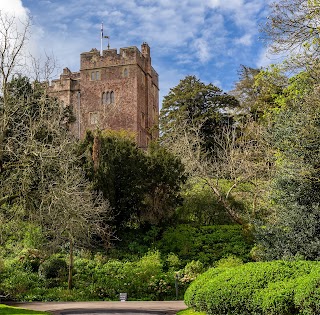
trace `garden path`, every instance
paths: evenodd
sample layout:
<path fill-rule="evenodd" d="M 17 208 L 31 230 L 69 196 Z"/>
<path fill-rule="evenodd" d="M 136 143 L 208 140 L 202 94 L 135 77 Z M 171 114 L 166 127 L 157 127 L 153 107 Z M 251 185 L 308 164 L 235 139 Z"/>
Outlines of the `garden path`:
<path fill-rule="evenodd" d="M 165 315 L 171 315 L 175 314 L 179 311 L 187 308 L 183 301 L 138 301 L 112 302 L 101 301 L 99 302 L 42 302 L 20 303 L 15 303 L 10 305 L 27 309 L 43 311 L 46 311 L 56 315 L 100 315 L 104 314 L 113 315 L 156 315 L 160 314 Z"/>

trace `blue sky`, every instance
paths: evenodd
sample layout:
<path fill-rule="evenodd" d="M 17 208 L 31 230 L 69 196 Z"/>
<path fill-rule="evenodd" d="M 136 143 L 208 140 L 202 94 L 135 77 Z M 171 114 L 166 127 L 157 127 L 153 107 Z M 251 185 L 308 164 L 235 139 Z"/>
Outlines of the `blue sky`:
<path fill-rule="evenodd" d="M 0 9 L 15 13 L 16 17 L 29 13 L 33 19 L 32 35 L 29 44 L 32 54 L 38 55 L 46 53 L 54 55 L 58 62 L 58 74 L 65 66 L 74 71 L 79 71 L 80 53 L 95 48 L 100 49 L 100 24 L 104 21 L 104 34 L 110 36 L 110 44 L 111 48 L 134 46 L 140 47 L 141 43 L 145 41 L 150 45 L 153 66 L 159 74 L 160 82 L 160 96 L 166 95 L 171 87 L 176 85 L 187 75 L 195 75 L 205 83 L 212 83 L 227 91 L 231 89 L 238 78 L 238 71 L 241 64 L 253 67 L 265 66 L 273 62 L 274 57 L 268 56 L 267 49 L 259 39 L 259 24 L 263 24 L 268 13 L 268 3 L 272 0 L 66 0 L 0 0 Z"/>

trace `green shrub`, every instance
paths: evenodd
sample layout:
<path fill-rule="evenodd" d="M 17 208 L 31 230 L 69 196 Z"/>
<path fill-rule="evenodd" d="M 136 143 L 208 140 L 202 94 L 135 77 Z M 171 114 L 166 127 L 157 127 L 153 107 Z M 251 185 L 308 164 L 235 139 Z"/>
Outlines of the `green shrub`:
<path fill-rule="evenodd" d="M 301 310 L 301 314 L 305 315 L 309 315 L 320 314 L 320 266 L 315 271 L 299 279 L 295 292 L 294 301 L 296 306 Z"/>
<path fill-rule="evenodd" d="M 298 314 L 299 310 L 303 310 L 303 314 L 314 315 L 319 314 L 318 291 L 318 284 L 317 279 L 311 277 L 312 274 L 316 275 L 315 270 L 320 271 L 320 264 L 317 262 L 312 262 L 300 261 L 296 262 L 274 261 L 275 262 L 255 263 L 249 263 L 241 266 L 230 268 L 214 268 L 200 276 L 193 282 L 187 290 L 185 296 L 185 301 L 188 306 L 193 307 L 197 310 L 204 311 L 210 314 L 225 314 L 242 315 L 246 314 L 285 315 L 291 315 Z M 309 283 L 309 290 L 307 294 L 302 293 L 306 283 Z M 298 291 L 301 279 L 305 279 L 304 285 Z"/>
<path fill-rule="evenodd" d="M 186 292 L 184 298 L 185 301 L 188 306 L 194 307 L 196 306 L 195 301 L 196 296 L 198 292 L 198 290 L 205 286 L 211 279 L 223 272 L 224 272 L 224 269 L 218 268 L 211 268 L 206 272 L 197 277 L 196 281 L 192 282 L 189 288 Z"/>
<path fill-rule="evenodd" d="M 194 280 L 202 273 L 205 271 L 203 264 L 199 261 L 194 261 L 194 260 L 189 263 L 180 271 L 181 275 L 180 279 L 179 279 L 181 283 L 185 284 L 187 283 L 188 284 Z"/>
<path fill-rule="evenodd" d="M 27 249 L 22 250 L 19 256 L 19 260 L 22 264 L 25 269 L 29 269 L 34 272 L 38 272 L 40 265 L 41 261 L 43 260 L 43 256 L 39 250 L 31 248 L 27 248 Z"/>
<path fill-rule="evenodd" d="M 119 298 L 119 293 L 124 292 L 128 293 L 129 299 L 165 299 L 174 296 L 174 278 L 173 273 L 164 273 L 162 263 L 159 252 L 156 251 L 148 253 L 136 262 L 123 262 L 116 260 L 112 260 L 105 262 L 95 260 L 77 259 L 75 263 L 74 288 L 80 290 L 85 288 L 89 296 L 107 300 L 114 300 Z"/>
<path fill-rule="evenodd" d="M 193 260 L 198 260 L 207 266 L 212 266 L 214 262 L 231 255 L 237 256 L 242 260 L 246 262 L 250 260 L 250 251 L 252 246 L 250 242 L 244 234 L 241 226 L 237 225 L 208 226 L 196 227 L 187 225 L 179 225 L 176 227 L 172 227 L 164 232 L 161 241 L 158 242 L 158 249 L 164 254 L 174 253 L 180 258 L 183 264 L 185 264 Z"/>
<path fill-rule="evenodd" d="M 15 299 L 23 299 L 25 294 L 31 289 L 35 288 L 42 283 L 37 274 L 26 270 L 16 269 L 7 271 L 4 279 L 2 282 L 2 289 L 5 295 L 9 295 L 10 298 Z"/>
<path fill-rule="evenodd" d="M 41 264 L 39 268 L 39 273 L 42 278 L 45 279 L 45 283 L 48 288 L 56 287 L 66 282 L 68 273 L 68 267 L 66 261 L 62 258 L 54 256 L 48 259 Z"/>
<path fill-rule="evenodd" d="M 256 307 L 256 312 L 260 312 L 261 314 L 276 315 L 290 315 L 297 314 L 297 310 L 294 303 L 294 293 L 298 278 L 282 281 L 278 281 L 274 283 L 269 283 L 267 287 L 259 291 L 254 295 L 254 299 L 253 303 Z"/>
<path fill-rule="evenodd" d="M 169 253 L 167 256 L 166 263 L 165 261 L 167 269 L 170 270 L 174 271 L 180 269 L 181 263 L 180 259 L 179 258 L 176 254 L 172 253 Z"/>
<path fill-rule="evenodd" d="M 233 255 L 230 255 L 229 257 L 223 258 L 216 262 L 215 267 L 222 268 L 229 268 L 239 266 L 243 264 L 243 261 L 239 258 Z"/>

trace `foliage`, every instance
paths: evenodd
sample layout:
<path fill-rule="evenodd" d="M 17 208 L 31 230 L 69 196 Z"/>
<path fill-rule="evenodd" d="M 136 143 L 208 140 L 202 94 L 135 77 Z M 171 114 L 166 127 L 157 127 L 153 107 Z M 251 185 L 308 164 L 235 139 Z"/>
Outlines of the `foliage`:
<path fill-rule="evenodd" d="M 243 262 L 240 258 L 233 255 L 230 255 L 229 257 L 223 258 L 216 262 L 215 267 L 218 268 L 229 268 L 239 266 L 243 264 Z"/>
<path fill-rule="evenodd" d="M 259 88 L 255 85 L 256 77 L 262 69 L 257 69 L 242 65 L 241 64 L 239 71 L 239 81 L 235 83 L 234 89 L 229 93 L 234 96 L 239 101 L 240 109 L 239 107 L 240 115 L 243 111 L 246 114 L 251 114 L 254 119 L 258 118 L 257 117 L 256 106 L 257 99 L 259 96 Z"/>
<path fill-rule="evenodd" d="M 184 291 L 188 286 L 192 281 L 193 281 L 201 274 L 205 271 L 204 265 L 200 261 L 196 261 L 192 260 L 191 262 L 187 263 L 185 267 L 176 274 L 178 277 L 179 283 L 184 287 Z"/>
<path fill-rule="evenodd" d="M 175 253 L 179 257 L 184 264 L 193 260 L 200 260 L 204 265 L 209 266 L 219 259 L 231 255 L 235 255 L 239 257 L 244 261 L 248 261 L 250 259 L 249 254 L 251 248 L 250 239 L 247 238 L 244 233 L 241 226 L 237 225 L 204 226 L 200 227 L 196 227 L 189 225 L 179 225 L 176 227 L 171 227 L 164 231 L 162 239 L 158 242 L 158 247 L 164 254 Z"/>
<path fill-rule="evenodd" d="M 177 315 L 204 315 L 207 313 L 203 312 L 199 312 L 195 311 L 191 308 L 187 308 L 189 309 L 183 310 L 178 312 Z"/>
<path fill-rule="evenodd" d="M 181 203 L 181 198 L 179 194 L 180 186 L 185 180 L 184 170 L 180 160 L 168 151 L 154 144 L 150 147 L 148 152 L 142 151 L 129 137 L 114 133 L 98 133 L 95 135 L 89 131 L 80 148 L 81 154 L 86 153 L 84 154 L 83 163 L 88 177 L 92 183 L 94 189 L 102 192 L 104 197 L 109 200 L 110 204 L 113 208 L 115 213 L 114 224 L 120 230 L 126 227 L 138 227 L 145 222 L 156 224 L 170 219 L 177 204 Z"/>
<path fill-rule="evenodd" d="M 160 129 L 164 138 L 169 137 L 172 132 L 174 132 L 176 126 L 183 122 L 190 124 L 195 124 L 202 123 L 201 132 L 206 148 L 212 148 L 213 142 L 212 136 L 221 130 L 222 126 L 232 124 L 232 118 L 228 111 L 238 106 L 238 102 L 233 96 L 229 95 L 211 83 L 207 85 L 202 82 L 194 76 L 187 76 L 175 87 L 171 89 L 168 95 L 164 97 L 162 108 L 160 115 Z"/>
<path fill-rule="evenodd" d="M 33 289 L 42 284 L 42 282 L 37 273 L 33 272 L 31 268 L 24 263 L 24 262 L 20 260 L 15 259 L 13 260 L 5 260 L 5 267 L 2 273 L 2 280 L 1 291 L 3 291 L 4 295 L 8 295 L 12 299 L 23 299 L 23 297 L 28 291 Z"/>
<path fill-rule="evenodd" d="M 146 210 L 142 215 L 145 221 L 149 222 L 152 224 L 159 224 L 162 220 L 162 222 L 170 220 L 173 215 L 174 215 L 176 207 L 182 203 L 182 198 L 180 192 L 182 184 L 184 184 L 187 178 L 184 167 L 179 158 L 174 155 L 168 150 L 157 143 L 151 143 L 148 149 L 147 156 L 147 164 L 148 168 L 145 177 L 147 187 L 145 200 Z"/>
<path fill-rule="evenodd" d="M 310 57 L 315 60 L 319 55 L 319 29 L 318 25 L 319 11 L 319 5 L 318 1 L 310 0 L 282 0 L 284 1 L 271 3 L 271 13 L 268 18 L 268 21 L 263 28 L 265 39 L 270 43 L 272 48 L 275 53 L 281 52 L 290 53 L 300 56 L 300 60 L 305 57 Z"/>
<path fill-rule="evenodd" d="M 47 287 L 55 287 L 60 285 L 67 280 L 68 268 L 67 264 L 65 260 L 65 259 L 54 256 L 46 260 L 42 263 L 39 269 L 39 274 L 45 281 Z"/>
<path fill-rule="evenodd" d="M 234 268 L 213 268 L 197 278 L 186 291 L 185 300 L 188 306 L 205 312 L 211 314 L 233 314 L 237 315 L 254 314 L 268 315 L 271 314 L 284 315 L 307 314 L 314 315 L 318 314 L 317 310 L 316 289 L 317 285 L 313 285 L 319 281 L 319 269 L 320 267 L 318 262 L 299 261 L 293 262 L 275 261 L 264 263 L 250 263 Z M 308 283 L 309 295 L 301 288 Z"/>
<path fill-rule="evenodd" d="M 256 233 L 257 241 L 262 251 L 262 258 L 269 260 L 302 256 L 306 259 L 319 259 L 319 192 L 319 151 L 320 127 L 319 121 L 320 114 L 319 109 L 318 88 L 313 89 L 308 85 L 298 85 L 297 82 L 307 82 L 308 75 L 299 74 L 298 78 L 291 79 L 292 85 L 287 88 L 288 93 L 284 105 L 278 112 L 273 114 L 273 123 L 268 131 L 269 140 L 274 148 L 276 169 L 274 178 L 271 184 L 270 207 L 273 211 L 264 221 L 257 225 Z"/>
<path fill-rule="evenodd" d="M 205 181 L 201 180 L 195 181 L 197 180 L 190 179 L 183 188 L 182 193 L 183 201 L 182 205 L 177 208 L 176 213 L 176 221 L 183 223 L 193 223 L 199 225 L 208 225 L 227 224 L 231 223 L 231 220 L 227 213 L 225 208 L 219 200 L 217 196 L 213 195 L 211 190 Z"/>

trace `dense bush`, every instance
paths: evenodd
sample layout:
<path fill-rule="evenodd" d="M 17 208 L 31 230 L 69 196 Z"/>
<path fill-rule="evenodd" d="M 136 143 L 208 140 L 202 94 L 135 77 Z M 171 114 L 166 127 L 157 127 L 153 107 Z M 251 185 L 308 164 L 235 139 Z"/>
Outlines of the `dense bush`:
<path fill-rule="evenodd" d="M 39 268 L 39 272 L 40 276 L 44 278 L 46 286 L 49 288 L 52 287 L 56 287 L 63 284 L 67 280 L 68 268 L 66 261 L 62 258 L 53 256 L 42 263 Z"/>
<path fill-rule="evenodd" d="M 176 298 L 175 282 L 176 268 L 179 262 L 174 255 L 169 255 L 169 263 L 161 257 L 159 251 L 153 251 L 134 261 L 108 260 L 100 255 L 92 259 L 75 257 L 73 282 L 74 286 L 72 290 L 67 290 L 67 279 L 66 275 L 67 265 L 64 259 L 56 256 L 49 257 L 40 265 L 39 272 L 34 272 L 30 266 L 25 264 L 25 260 L 17 260 L 8 261 L 0 275 L 0 293 L 9 294 L 11 299 L 32 301 L 36 300 L 47 301 L 100 300 L 119 300 L 119 293 L 126 292 L 130 300 L 168 300 Z M 181 271 L 183 276 L 195 278 L 199 273 L 204 271 L 202 263 L 198 262 L 191 262 Z M 181 299 L 190 282 L 183 283 L 179 282 L 179 296 Z"/>
<path fill-rule="evenodd" d="M 273 315 L 293 315 L 297 314 L 312 315 L 318 315 L 320 310 L 320 305 L 319 301 L 320 295 L 320 266 L 319 262 L 314 262 L 300 261 L 296 262 L 274 261 L 275 262 L 253 263 L 249 263 L 241 266 L 229 268 L 215 268 L 211 269 L 197 278 L 186 291 L 185 298 L 187 305 L 193 307 L 197 310 L 204 311 L 209 314 L 226 314 L 241 315 L 250 314 Z"/>
<path fill-rule="evenodd" d="M 213 265 L 214 262 L 231 255 L 235 255 L 245 262 L 250 260 L 250 250 L 252 245 L 248 239 L 244 234 L 241 226 L 237 225 L 227 225 L 207 226 L 195 227 L 188 225 L 178 225 L 180 226 L 170 228 L 164 232 L 161 241 L 158 242 L 158 247 L 161 252 L 166 254 L 175 253 L 182 261 L 185 264 L 193 260 L 199 260 L 206 265 Z"/>
<path fill-rule="evenodd" d="M 205 227 L 196 227 L 188 225 L 179 225 L 175 227 L 171 227 L 163 232 L 162 228 L 150 228 L 145 231 L 145 235 L 137 233 L 136 241 L 129 250 L 128 246 L 123 247 L 118 259 L 115 252 L 107 256 L 97 254 L 93 258 L 91 253 L 82 254 L 76 251 L 74 267 L 73 284 L 73 289 L 67 292 L 67 274 L 68 268 L 65 257 L 54 255 L 50 257 L 46 257 L 40 252 L 31 248 L 20 251 L 15 255 L 16 259 L 5 266 L 4 271 L 0 275 L 0 291 L 5 294 L 9 294 L 11 298 L 22 300 L 40 300 L 47 301 L 62 300 L 118 300 L 120 292 L 127 292 L 129 299 L 150 300 L 167 300 L 176 298 L 176 285 L 178 284 L 178 293 L 180 299 L 192 281 L 210 265 L 214 265 L 221 258 L 235 255 L 241 258 L 228 259 L 219 263 L 228 265 L 237 264 L 242 260 L 246 261 L 249 257 L 250 246 L 242 232 L 241 227 L 232 225 Z M 144 253 L 148 247 L 153 250 Z M 127 241 L 129 245 L 130 236 Z"/>
<path fill-rule="evenodd" d="M 174 294 L 174 273 L 163 273 L 163 264 L 160 257 L 160 253 L 156 251 L 147 254 L 137 261 L 131 262 L 123 262 L 116 260 L 111 260 L 106 262 L 98 261 L 90 261 L 82 259 L 75 261 L 75 267 L 76 273 L 74 277 L 75 288 L 84 290 L 85 287 L 88 292 L 88 296 L 109 300 L 119 299 L 119 292 L 127 292 L 130 299 L 166 299 L 171 298 Z"/>
<path fill-rule="evenodd" d="M 2 293 L 13 299 L 22 299 L 25 294 L 30 290 L 42 285 L 42 282 L 37 273 L 33 272 L 31 268 L 25 265 L 23 261 L 17 260 L 7 260 L 2 268 L 1 277 L 1 288 Z"/>

